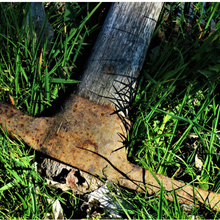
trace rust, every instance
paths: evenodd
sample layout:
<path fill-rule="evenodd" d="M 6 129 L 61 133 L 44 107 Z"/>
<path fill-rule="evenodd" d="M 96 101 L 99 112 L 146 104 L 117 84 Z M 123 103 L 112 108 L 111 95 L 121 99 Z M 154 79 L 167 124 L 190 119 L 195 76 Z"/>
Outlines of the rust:
<path fill-rule="evenodd" d="M 35 149 L 56 159 L 77 168 L 97 176 L 111 180 L 125 187 L 143 192 L 147 191 L 151 195 L 159 192 L 161 187 L 150 172 L 128 162 L 125 149 L 118 133 L 120 133 L 126 136 L 126 132 L 123 124 L 116 114 L 112 114 L 113 110 L 111 107 L 98 105 L 88 100 L 75 95 L 71 95 L 70 99 L 65 103 L 64 110 L 55 116 L 50 118 L 37 118 L 29 116 L 9 105 L 0 101 L 0 124 L 4 131 L 7 129 L 8 134 L 13 137 L 14 134 L 27 144 L 31 146 Z M 194 204 L 194 202 L 204 203 L 204 200 L 208 205 L 216 211 L 219 207 L 220 195 L 215 193 L 197 188 L 193 190 L 192 186 L 179 182 L 158 174 L 155 174 L 167 192 L 170 192 L 166 198 L 173 201 L 172 192 L 175 188 L 180 203 L 189 204 Z"/>

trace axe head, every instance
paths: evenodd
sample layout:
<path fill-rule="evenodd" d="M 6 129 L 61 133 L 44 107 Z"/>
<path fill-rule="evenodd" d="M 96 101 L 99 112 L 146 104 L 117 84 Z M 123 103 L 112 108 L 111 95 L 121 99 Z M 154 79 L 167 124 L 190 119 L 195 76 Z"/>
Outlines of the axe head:
<path fill-rule="evenodd" d="M 29 116 L 9 105 L 0 101 L 0 126 L 11 136 L 16 136 L 34 149 L 52 157 L 67 164 L 69 164 L 92 174 L 97 174 L 103 177 L 105 177 L 102 170 L 107 167 L 109 163 L 116 165 L 121 163 L 127 160 L 126 152 L 123 143 L 123 139 L 126 135 L 126 131 L 124 123 L 117 114 L 113 114 L 114 110 L 112 107 L 99 105 L 87 99 L 74 95 L 72 95 L 64 105 L 63 110 L 53 117 L 35 117 Z"/>

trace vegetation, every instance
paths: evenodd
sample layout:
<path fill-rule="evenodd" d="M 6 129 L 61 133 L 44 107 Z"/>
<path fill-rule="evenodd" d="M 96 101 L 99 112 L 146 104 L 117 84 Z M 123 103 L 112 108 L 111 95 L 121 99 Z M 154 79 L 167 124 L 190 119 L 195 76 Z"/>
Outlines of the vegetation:
<path fill-rule="evenodd" d="M 137 92 L 129 112 L 129 118 L 133 123 L 132 129 L 129 134 L 127 152 L 130 161 L 150 170 L 170 177 L 177 180 L 187 182 L 204 189 L 218 192 L 220 184 L 219 130 L 219 124 L 220 102 L 218 90 L 220 66 L 219 15 L 219 2 L 207 4 L 203 11 L 204 3 L 164 4 L 148 53 L 145 65 L 137 88 Z M 34 116 L 49 107 L 53 101 L 62 95 L 62 91 L 68 88 L 66 83 L 73 83 L 78 82 L 79 60 L 87 56 L 89 45 L 92 41 L 91 35 L 101 26 L 91 21 L 91 17 L 100 13 L 100 4 L 80 3 L 67 3 L 64 9 L 62 4 L 50 3 L 46 8 L 47 16 L 55 32 L 51 47 L 48 54 L 40 50 L 41 36 L 36 42 L 27 40 L 27 15 L 29 3 L 0 3 L 1 12 L 0 39 L 0 99 L 12 103 L 18 108 Z M 45 218 L 46 214 L 52 212 L 51 204 L 47 202 L 47 198 L 59 199 L 64 206 L 71 206 L 72 213 L 67 218 L 72 218 L 79 208 L 79 200 L 69 192 L 61 193 L 47 185 L 36 170 L 35 152 L 26 147 L 18 140 L 11 141 L 2 130 L 0 137 L 0 167 L 0 218 Z M 158 197 L 145 195 L 120 189 L 120 196 L 114 196 L 118 202 L 119 197 L 128 203 L 130 208 L 123 208 L 123 214 L 125 218 L 149 219 L 185 219 L 194 217 L 203 219 L 208 218 L 218 219 L 220 214 L 211 210 L 207 206 L 198 208 L 194 207 L 188 212 L 179 204 L 174 191 L 174 202 L 170 202 L 165 199 L 166 192 L 162 188 Z M 68 195 L 74 202 L 69 202 L 63 194 Z"/>
<path fill-rule="evenodd" d="M 1 27 L 0 32 L 1 42 L 1 64 L 0 68 L 1 88 L 1 100 L 9 101 L 10 96 L 17 108 L 22 108 L 30 114 L 35 115 L 46 107 L 50 105 L 52 101 L 58 97 L 58 91 L 65 88 L 65 83 L 74 83 L 79 81 L 73 79 L 76 65 L 76 61 L 78 57 L 82 52 L 84 47 L 87 44 L 85 40 L 86 36 L 90 36 L 93 31 L 97 28 L 97 24 L 92 26 L 87 24 L 89 20 L 100 4 L 98 4 L 93 8 L 89 7 L 89 4 L 81 5 L 77 3 L 67 3 L 63 12 L 64 4 L 52 4 L 48 7 L 47 14 L 54 30 L 55 30 L 54 37 L 49 54 L 46 53 L 47 41 L 44 45 L 43 51 L 40 46 L 45 28 L 45 23 L 36 41 L 34 37 L 27 38 L 34 31 L 28 29 L 27 21 L 29 20 L 28 10 L 30 7 L 30 3 L 17 3 L 13 4 L 5 3 L 1 3 L 1 10 L 5 13 L 1 13 Z M 22 19 L 17 19 L 22 15 Z M 33 29 L 32 24 L 29 29 Z"/>

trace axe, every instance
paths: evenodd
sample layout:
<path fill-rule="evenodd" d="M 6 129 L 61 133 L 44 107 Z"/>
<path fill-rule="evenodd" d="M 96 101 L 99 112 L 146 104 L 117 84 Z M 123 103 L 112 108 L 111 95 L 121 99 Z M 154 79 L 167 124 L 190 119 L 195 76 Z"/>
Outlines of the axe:
<path fill-rule="evenodd" d="M 154 174 L 149 171 L 130 163 L 127 159 L 125 148 L 123 142 L 123 138 L 127 133 L 126 126 L 128 123 L 124 117 L 120 112 L 121 106 L 125 105 L 134 93 L 136 81 L 140 73 L 155 26 L 162 7 L 163 3 L 130 3 L 113 3 L 109 11 L 106 19 L 86 66 L 82 77 L 82 81 L 79 85 L 75 93 L 70 96 L 63 106 L 63 110 L 52 117 L 34 117 L 27 115 L 4 102 L 0 101 L 0 126 L 4 129 L 6 128 L 9 136 L 13 137 L 15 136 L 34 149 L 72 166 L 98 177 L 110 180 L 124 187 L 146 193 L 146 191 L 151 195 L 159 192 L 162 186 L 167 192 L 167 200 L 173 200 L 173 190 L 175 190 L 179 203 L 184 204 L 206 203 L 216 211 L 219 206 L 220 195 L 182 183 L 159 174 Z M 119 114 L 112 114 L 116 111 Z"/>

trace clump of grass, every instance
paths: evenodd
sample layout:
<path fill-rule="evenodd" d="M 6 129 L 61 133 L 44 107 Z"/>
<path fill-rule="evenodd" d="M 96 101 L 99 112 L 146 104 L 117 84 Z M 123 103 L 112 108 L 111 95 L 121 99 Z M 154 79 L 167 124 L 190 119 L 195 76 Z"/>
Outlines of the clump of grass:
<path fill-rule="evenodd" d="M 57 14 L 53 13 L 57 6 L 54 2 L 47 11 L 47 18 L 52 21 L 52 26 L 55 33 L 51 48 L 48 54 L 46 53 L 47 41 L 42 49 L 40 46 L 45 26 L 41 29 L 41 33 L 36 42 L 33 37 L 28 41 L 28 32 L 32 32 L 27 29 L 27 15 L 30 7 L 30 3 L 17 3 L 13 4 L 7 3 L 0 3 L 2 13 L 0 18 L 2 23 L 0 30 L 0 40 L 1 44 L 0 57 L 0 79 L 1 77 L 0 86 L 1 90 L 0 95 L 0 100 L 12 101 L 17 108 L 21 108 L 30 114 L 35 115 L 51 104 L 52 101 L 58 97 L 58 92 L 65 89 L 65 83 L 73 83 L 80 82 L 71 78 L 77 77 L 73 70 L 76 68 L 75 62 L 80 55 L 83 48 L 86 45 L 85 38 L 91 34 L 97 27 L 97 25 L 87 26 L 88 21 L 100 4 L 97 4 L 94 8 L 90 10 L 89 3 L 82 7 L 77 3 L 65 3 L 65 9 Z M 30 29 L 35 28 L 30 25 Z"/>
<path fill-rule="evenodd" d="M 44 181 L 36 171 L 36 165 L 34 161 L 35 155 L 30 153 L 30 149 L 25 149 L 25 146 L 20 142 L 13 142 L 4 135 L 0 139 L 1 151 L 0 158 L 1 162 L 0 177 L 0 216 L 2 219 L 21 218 L 33 218 L 31 219 L 39 218 L 45 216 L 45 214 L 40 212 L 45 208 L 45 211 L 49 211 L 49 207 L 43 207 L 39 201 L 39 196 L 36 192 L 36 188 L 37 189 L 42 192 L 44 187 Z"/>
<path fill-rule="evenodd" d="M 183 205 L 179 204 L 175 191 L 171 192 L 173 195 L 174 200 L 173 202 L 166 200 L 167 193 L 162 187 L 157 198 L 154 194 L 153 196 L 145 195 L 133 191 L 129 191 L 125 189 L 120 189 L 120 193 L 118 195 L 112 194 L 112 196 L 115 200 L 115 202 L 123 201 L 126 206 L 121 205 L 122 209 L 118 210 L 121 214 L 122 218 L 131 219 L 192 219 L 193 215 L 195 218 L 199 218 L 205 214 L 205 208 L 203 212 L 195 206 L 188 206 L 188 211 Z M 212 215 L 214 216 L 215 214 L 213 211 Z"/>

